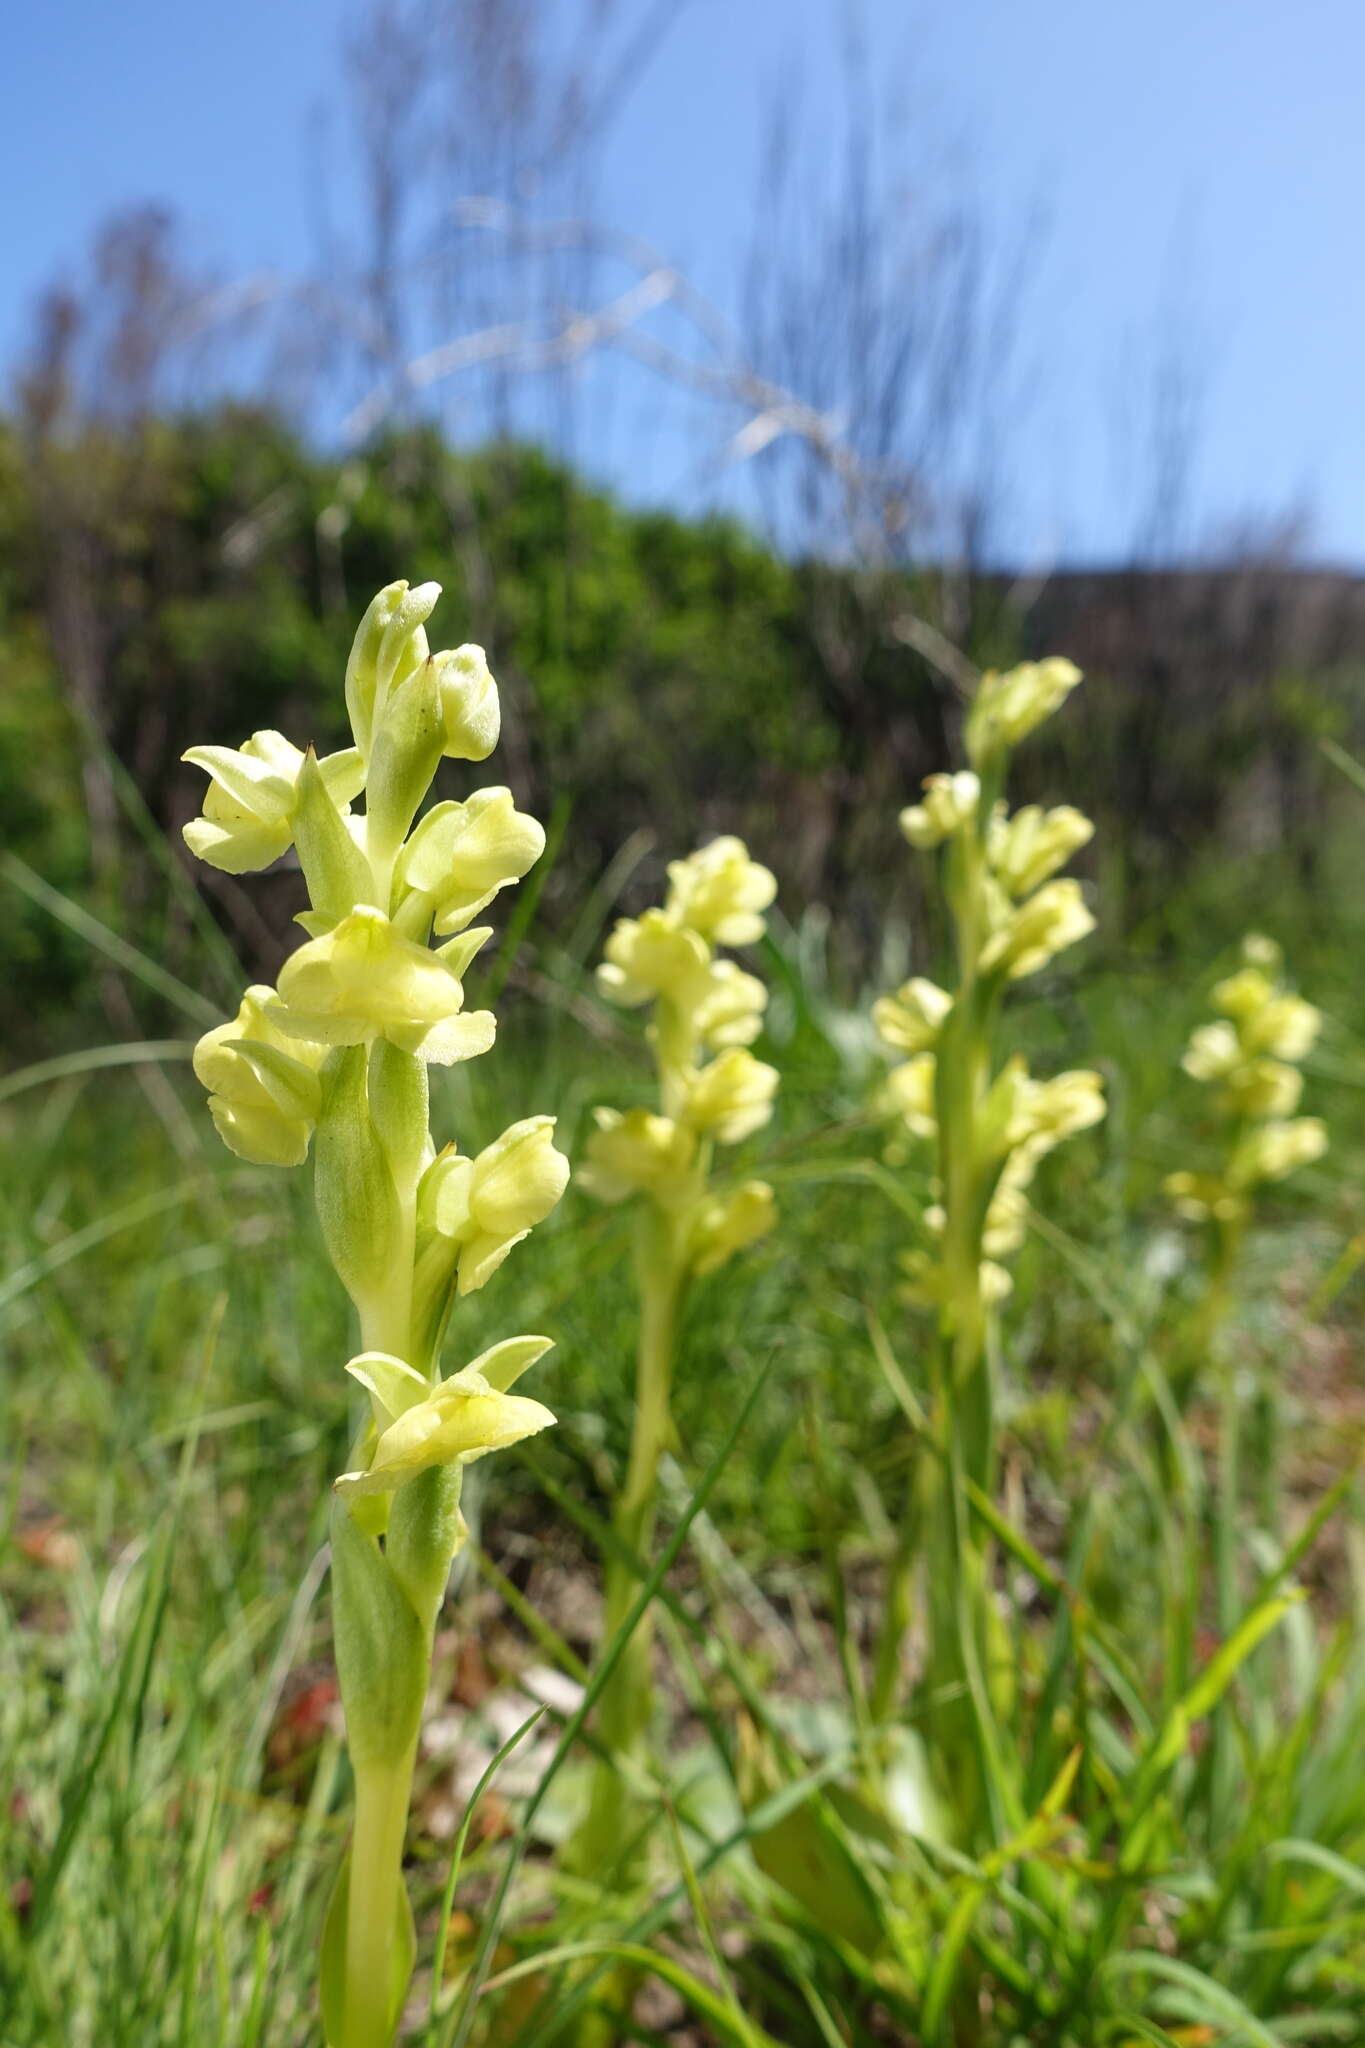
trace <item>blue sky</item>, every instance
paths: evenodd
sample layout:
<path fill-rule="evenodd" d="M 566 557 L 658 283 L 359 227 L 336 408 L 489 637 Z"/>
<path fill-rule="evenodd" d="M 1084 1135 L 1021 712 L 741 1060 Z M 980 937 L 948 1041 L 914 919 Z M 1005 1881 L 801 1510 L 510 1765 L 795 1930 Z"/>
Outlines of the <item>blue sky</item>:
<path fill-rule="evenodd" d="M 1154 351 L 1172 350 L 1206 388 L 1190 463 L 1201 534 L 1300 504 L 1312 513 L 1310 549 L 1317 558 L 1365 568 L 1365 268 L 1360 257 L 1365 131 L 1360 115 L 1365 13 L 1351 0 L 1124 0 L 1104 6 L 1023 0 L 865 0 L 876 75 L 912 163 L 970 181 L 1004 233 L 1039 208 L 1045 223 L 1019 319 L 1031 390 L 1010 435 L 1010 550 L 1020 562 L 1111 557 L 1127 545 L 1141 492 L 1138 453 L 1122 423 L 1146 404 Z M 0 80 L 0 189 L 6 194 L 0 288 L 0 360 L 13 359 L 35 291 L 80 252 L 98 215 L 127 200 L 164 197 L 181 213 L 208 261 L 219 268 L 298 270 L 312 258 L 308 126 L 336 93 L 338 41 L 349 10 L 335 0 L 239 0 L 229 8 L 188 9 L 165 0 L 50 0 L 11 22 Z M 598 206 L 611 224 L 649 237 L 686 265 L 722 304 L 733 301 L 749 227 L 764 108 L 775 80 L 795 65 L 814 109 L 834 67 L 829 0 L 688 0 L 606 147 Z M 696 462 L 677 431 L 655 435 L 646 459 L 628 425 L 587 452 L 601 471 L 647 495 L 685 499 Z"/>

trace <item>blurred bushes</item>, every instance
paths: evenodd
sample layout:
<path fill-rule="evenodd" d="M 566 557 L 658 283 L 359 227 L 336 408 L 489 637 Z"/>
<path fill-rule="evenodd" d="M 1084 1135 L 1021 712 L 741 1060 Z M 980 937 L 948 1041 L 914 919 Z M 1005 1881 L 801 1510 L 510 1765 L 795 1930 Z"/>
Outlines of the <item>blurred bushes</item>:
<path fill-rule="evenodd" d="M 1029 757 L 1030 794 L 1065 796 L 1098 816 L 1097 861 L 1109 916 L 1160 933 L 1169 903 L 1194 887 L 1225 906 L 1229 931 L 1265 902 L 1271 876 L 1285 917 L 1325 917 L 1323 877 L 1346 792 L 1317 753 L 1320 733 L 1358 740 L 1365 673 L 1365 592 L 1359 582 L 1249 563 L 1234 570 L 1057 576 L 1025 607 L 1006 578 L 890 575 L 780 558 L 733 522 L 627 510 L 525 447 L 458 453 L 417 427 L 345 461 L 319 455 L 268 412 L 230 407 L 176 420 L 149 417 L 62 432 L 32 416 L 0 432 L 0 810 L 6 847 L 127 929 L 145 915 L 162 952 L 177 941 L 155 865 L 119 791 L 119 767 L 173 841 L 200 788 L 178 757 L 192 739 L 238 740 L 265 723 L 332 747 L 343 723 L 340 677 L 356 616 L 374 590 L 397 575 L 444 583 L 439 633 L 484 642 L 505 695 L 504 775 L 541 816 L 566 799 L 573 819 L 545 898 L 549 915 L 566 914 L 632 831 L 652 835 L 655 863 L 721 827 L 739 830 L 779 872 L 788 905 L 829 905 L 850 966 L 885 927 L 889 894 L 912 916 L 910 864 L 894 860 L 893 813 L 949 749 L 958 710 L 950 689 L 903 640 L 907 613 L 944 623 L 980 662 L 1065 650 L 1092 676 L 1072 718 Z M 79 988 L 78 958 L 11 897 L 5 909 L 17 968 L 0 994 L 0 1026 L 24 1038 Z M 250 964 L 268 973 L 295 895 L 287 875 L 262 900 L 214 877 L 213 908 Z"/>

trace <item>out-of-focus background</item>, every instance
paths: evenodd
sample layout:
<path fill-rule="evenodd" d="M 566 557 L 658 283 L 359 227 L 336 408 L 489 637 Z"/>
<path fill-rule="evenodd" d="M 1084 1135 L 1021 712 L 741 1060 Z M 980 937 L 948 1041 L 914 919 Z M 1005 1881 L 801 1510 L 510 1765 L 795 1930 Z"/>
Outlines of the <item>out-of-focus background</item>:
<path fill-rule="evenodd" d="M 0 140 L 7 218 L 0 281 L 0 808 L 8 853 L 3 1031 L 25 1048 L 70 1039 L 113 1002 L 77 933 L 59 937 L 15 861 L 147 941 L 173 972 L 182 938 L 146 846 L 198 806 L 183 747 L 269 725 L 330 745 L 340 730 L 339 668 L 358 610 L 395 574 L 444 582 L 443 633 L 486 644 L 508 708 L 503 772 L 528 804 L 567 823 L 542 910 L 561 920 L 634 833 L 669 851 L 725 824 L 777 866 L 789 914 L 822 908 L 854 974 L 908 890 L 880 853 L 887 814 L 947 755 L 954 649 L 981 663 L 1064 649 L 1093 679 L 1063 738 L 1032 756 L 1035 777 L 1097 813 L 1105 929 L 1163 943 L 1183 921 L 1221 942 L 1254 912 L 1306 937 L 1354 918 L 1354 892 L 1332 861 L 1349 793 L 1319 748 L 1357 730 L 1365 649 L 1365 384 L 1358 373 L 1365 290 L 1351 253 L 1365 147 L 1350 101 L 1365 29 L 1345 0 L 1323 0 L 1294 34 L 1274 5 L 1022 10 L 991 0 L 909 10 L 897 0 L 727 6 L 701 0 L 468 0 L 232 7 L 194 21 L 161 4 L 116 10 L 65 0 L 8 34 Z M 273 973 L 293 897 L 200 872 L 216 920 L 259 972 Z"/>

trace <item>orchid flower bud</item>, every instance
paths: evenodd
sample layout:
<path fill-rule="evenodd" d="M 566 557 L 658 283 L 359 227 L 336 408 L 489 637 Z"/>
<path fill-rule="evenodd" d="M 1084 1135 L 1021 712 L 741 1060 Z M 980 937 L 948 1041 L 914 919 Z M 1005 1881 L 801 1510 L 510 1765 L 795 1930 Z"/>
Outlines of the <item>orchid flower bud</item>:
<path fill-rule="evenodd" d="M 1009 1256 L 1020 1248 L 1026 1236 L 1029 1204 L 1022 1187 L 1003 1177 L 991 1197 L 986 1215 L 982 1238 L 982 1247 L 989 1259 L 1000 1260 Z"/>
<path fill-rule="evenodd" d="M 923 779 L 923 802 L 900 811 L 900 830 L 911 846 L 919 850 L 931 850 L 975 820 L 980 798 L 979 778 L 970 770 L 950 774 L 938 773 Z"/>
<path fill-rule="evenodd" d="M 1018 1092 L 1006 1139 L 1012 1147 L 1029 1147 L 1035 1160 L 1067 1138 L 1102 1121 L 1106 1108 L 1101 1075 L 1091 1070 L 1071 1070 L 1042 1083 L 1027 1076 Z"/>
<path fill-rule="evenodd" d="M 210 1092 L 209 1109 L 220 1135 L 230 1150 L 253 1164 L 298 1165 L 305 1160 L 322 1099 L 317 1072 L 326 1048 L 282 1034 L 268 1013 L 276 991 L 257 984 L 246 991 L 235 1019 L 211 1030 L 200 1039 L 192 1056 L 195 1075 Z"/>
<path fill-rule="evenodd" d="M 1283 953 L 1281 947 L 1273 940 L 1264 934 L 1254 932 L 1244 935 L 1241 950 L 1243 959 L 1246 964 L 1261 968 L 1273 976 L 1278 976 L 1283 966 Z"/>
<path fill-rule="evenodd" d="M 1020 1143 L 1027 1127 L 1022 1122 L 1023 1111 L 1037 1085 L 1029 1075 L 1026 1060 L 1022 1054 L 1015 1054 L 1005 1060 L 978 1104 L 973 1119 L 973 1149 L 983 1161 L 993 1161 L 1010 1155 Z"/>
<path fill-rule="evenodd" d="M 889 1100 L 902 1117 L 913 1135 L 932 1138 L 937 1130 L 935 1105 L 936 1062 L 933 1054 L 925 1051 L 892 1069 L 885 1080 Z"/>
<path fill-rule="evenodd" d="M 1232 1222 L 1245 1214 L 1247 1205 L 1244 1199 L 1216 1174 L 1180 1170 L 1167 1175 L 1163 1182 L 1163 1190 L 1171 1199 L 1178 1213 L 1187 1221 L 1199 1223 L 1213 1219 L 1223 1222 Z"/>
<path fill-rule="evenodd" d="M 403 580 L 383 588 L 369 606 L 356 632 L 347 666 L 345 685 L 346 702 L 356 746 L 364 757 L 369 757 L 391 691 L 429 658 L 424 625 L 440 595 L 441 585 L 431 582 L 412 588 Z"/>
<path fill-rule="evenodd" d="M 1281 1119 L 1293 1116 L 1302 1095 L 1303 1077 L 1295 1067 L 1270 1058 L 1258 1057 L 1238 1066 L 1228 1077 L 1217 1099 L 1218 1107 L 1230 1116 L 1262 1119 Z"/>
<path fill-rule="evenodd" d="M 1235 1069 L 1243 1057 L 1243 1050 L 1236 1029 L 1222 1020 L 1196 1027 L 1192 1034 L 1181 1064 L 1185 1072 L 1195 1079 L 1204 1082 L 1223 1079 Z"/>
<path fill-rule="evenodd" d="M 399 933 L 380 910 L 362 904 L 331 932 L 302 946 L 281 969 L 278 999 L 270 1014 L 283 1032 L 329 1045 L 362 1045 L 381 1037 L 423 1061 L 448 1065 L 487 1052 L 495 1037 L 495 1021 L 490 1012 L 462 1014 L 463 984 L 441 959 Z"/>
<path fill-rule="evenodd" d="M 1030 804 L 1009 817 L 999 814 L 992 817 L 988 830 L 987 855 L 996 878 L 1009 896 L 1017 900 L 1032 893 L 1094 836 L 1094 825 L 1072 806 L 1060 806 L 1047 811 Z"/>
<path fill-rule="evenodd" d="M 1006 1300 L 1013 1290 L 1013 1280 L 1008 1270 L 995 1260 L 987 1258 L 982 1261 L 980 1268 L 980 1282 L 983 1304 L 989 1307 L 997 1306 Z"/>
<path fill-rule="evenodd" d="M 931 1050 L 938 1040 L 940 1030 L 953 1006 L 952 996 L 931 981 L 918 976 L 907 981 L 895 995 L 880 998 L 873 1004 L 872 1015 L 874 1025 L 883 1042 L 893 1049 L 911 1054 Z"/>
<path fill-rule="evenodd" d="M 650 909 L 639 920 L 625 919 L 618 922 L 605 945 L 606 960 L 597 968 L 597 985 L 604 996 L 627 1007 L 637 1007 L 659 996 L 681 1006 L 698 1001 L 706 991 L 711 953 L 698 932 L 680 925 L 663 910 Z"/>
<path fill-rule="evenodd" d="M 776 1069 L 754 1058 L 748 1051 L 732 1047 L 693 1075 L 689 1083 L 684 1116 L 690 1128 L 715 1137 L 721 1144 L 736 1144 L 769 1122 L 780 1077 Z"/>
<path fill-rule="evenodd" d="M 1235 1020 L 1239 1052 L 1245 1057 L 1263 1054 L 1282 1061 L 1299 1062 L 1312 1050 L 1323 1020 L 1318 1008 L 1286 990 L 1275 978 L 1283 961 L 1278 947 L 1269 940 L 1253 933 L 1242 944 L 1244 966 L 1215 986 L 1211 994 L 1214 1007 Z M 1219 1029 L 1226 1044 L 1228 1026 L 1215 1026 L 1196 1033 L 1195 1038 Z"/>
<path fill-rule="evenodd" d="M 692 1270 L 700 1277 L 717 1269 L 732 1256 L 769 1233 L 776 1225 L 778 1212 L 771 1187 L 759 1180 L 747 1181 L 729 1195 L 708 1197 L 701 1205 L 692 1223 L 690 1246 Z"/>
<path fill-rule="evenodd" d="M 728 960 L 713 960 L 708 970 L 705 986 L 694 1007 L 692 1020 L 700 1042 L 709 1050 L 748 1045 L 759 1035 L 768 998 L 768 990 L 763 982 Z"/>
<path fill-rule="evenodd" d="M 967 717 L 964 734 L 969 759 L 979 764 L 1003 747 L 1012 748 L 1050 717 L 1082 679 L 1080 670 L 1069 660 L 1053 657 L 1037 663 L 1025 663 L 1005 672 L 989 671 L 982 677 Z"/>
<path fill-rule="evenodd" d="M 182 836 L 192 853 L 222 871 L 236 875 L 267 867 L 292 844 L 304 753 L 277 732 L 264 729 L 252 735 L 240 749 L 217 746 L 192 747 L 180 758 L 207 771 L 211 779 L 202 815 L 185 825 Z M 351 748 L 318 761 L 317 767 L 328 796 L 343 810 L 365 784 L 364 766 L 359 752 Z"/>
<path fill-rule="evenodd" d="M 664 914 L 715 944 L 730 946 L 753 944 L 764 935 L 763 913 L 775 898 L 777 881 L 770 870 L 751 859 L 742 840 L 727 834 L 668 866 L 669 888 Z"/>
<path fill-rule="evenodd" d="M 1001 971 L 1010 979 L 1019 979 L 1038 971 L 1059 952 L 1095 930 L 1095 920 L 1084 904 L 1079 883 L 1070 878 L 1048 882 L 1017 908 L 1002 927 L 986 940 L 979 959 L 983 973 Z"/>
<path fill-rule="evenodd" d="M 1322 1023 L 1321 1011 L 1298 996 L 1281 992 L 1264 1005 L 1258 1014 L 1246 1020 L 1243 1026 L 1243 1038 L 1249 1050 L 1263 1052 L 1283 1061 L 1298 1062 L 1307 1056 L 1317 1039 Z"/>
<path fill-rule="evenodd" d="M 569 1162 L 553 1145 L 554 1117 L 536 1116 L 514 1124 L 473 1159 L 444 1155 L 429 1169 L 419 1199 L 439 1235 L 459 1245 L 458 1284 L 461 1297 L 482 1287 L 510 1253 L 556 1206 L 569 1180 Z"/>
<path fill-rule="evenodd" d="M 1247 1132 L 1235 1149 L 1229 1167 L 1228 1180 L 1235 1188 L 1247 1188 L 1263 1182 L 1280 1180 L 1304 1165 L 1314 1162 L 1326 1152 L 1328 1141 L 1325 1125 L 1315 1116 L 1267 1122 Z"/>
<path fill-rule="evenodd" d="M 442 729 L 442 752 L 449 758 L 482 762 L 491 753 L 500 736 L 500 705 L 498 692 L 482 647 L 467 643 L 457 649 L 437 654 L 434 659 Z"/>
<path fill-rule="evenodd" d="M 460 932 L 508 883 L 521 879 L 544 851 L 545 833 L 537 820 L 516 810 L 509 789 L 496 787 L 480 790 L 464 803 L 440 803 L 422 819 L 408 842 L 399 864 L 399 882 L 430 900 L 438 934 Z"/>
<path fill-rule="evenodd" d="M 1275 984 L 1261 966 L 1248 964 L 1214 986 L 1211 1000 L 1216 1009 L 1241 1022 L 1259 1013 L 1273 997 Z"/>
<path fill-rule="evenodd" d="M 587 1141 L 588 1165 L 580 1172 L 578 1181 L 601 1200 L 614 1204 L 636 1193 L 645 1193 L 665 1205 L 690 1192 L 696 1149 L 696 1134 L 670 1119 L 639 1108 L 624 1112 L 601 1107 L 594 1112 L 597 1127 Z"/>
<path fill-rule="evenodd" d="M 376 724 L 368 766 L 365 828 L 366 850 L 377 873 L 388 877 L 400 847 L 429 788 L 440 758 L 440 718 L 433 665 L 426 660 L 393 689 Z"/>

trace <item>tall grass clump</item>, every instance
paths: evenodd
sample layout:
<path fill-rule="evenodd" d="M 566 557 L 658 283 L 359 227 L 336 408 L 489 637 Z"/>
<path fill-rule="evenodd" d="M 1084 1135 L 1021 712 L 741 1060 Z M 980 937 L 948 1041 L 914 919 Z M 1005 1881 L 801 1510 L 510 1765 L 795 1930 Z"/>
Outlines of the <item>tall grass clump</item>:
<path fill-rule="evenodd" d="M 185 829 L 192 851 L 232 875 L 261 868 L 295 845 L 310 899 L 299 920 L 308 935 L 271 987 L 249 988 L 235 1019 L 201 1038 L 193 1059 L 221 1137 L 240 1158 L 267 1166 L 299 1166 L 313 1144 L 316 1203 L 329 1258 L 358 1316 L 360 1348 L 344 1367 L 365 1395 L 365 1413 L 330 1516 L 334 1633 L 356 1800 L 353 1841 L 336 1886 L 322 1941 L 322 2009 L 329 2048 L 381 2048 L 394 2036 L 412 1974 L 416 1935 L 402 1874 L 407 1815 L 435 1624 L 464 1528 L 459 1501 L 464 1466 L 550 1425 L 550 1411 L 509 1389 L 550 1346 L 544 1336 L 509 1337 L 450 1375 L 439 1364 L 453 1309 L 486 1281 L 559 1199 L 569 1174 L 548 1116 L 524 1118 L 472 1159 L 431 1137 L 427 1069 L 483 1055 L 495 1042 L 493 1014 L 465 1011 L 461 977 L 492 931 L 472 920 L 542 853 L 544 833 L 499 787 L 419 812 L 440 759 L 484 760 L 499 737 L 498 692 L 478 647 L 431 654 L 424 630 L 440 586 L 394 583 L 378 594 L 357 631 L 345 679 L 354 746 L 321 760 L 267 730 L 237 748 L 198 746 L 187 756 L 212 778 L 203 814 Z M 364 816 L 349 810 L 363 789 Z"/>

